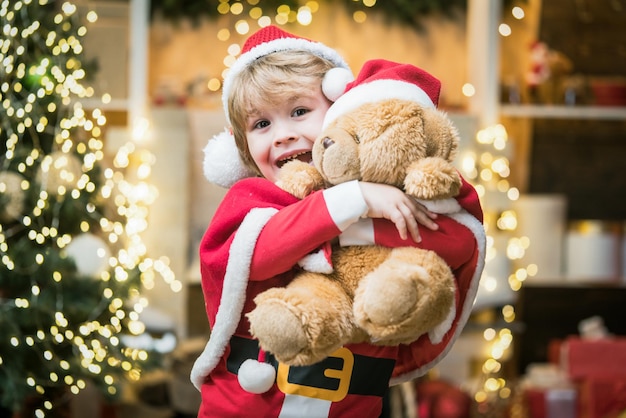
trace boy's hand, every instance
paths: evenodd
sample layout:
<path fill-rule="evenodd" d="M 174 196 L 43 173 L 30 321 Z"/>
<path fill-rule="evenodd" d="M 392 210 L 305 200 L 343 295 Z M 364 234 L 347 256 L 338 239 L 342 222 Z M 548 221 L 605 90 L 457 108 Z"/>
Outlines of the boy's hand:
<path fill-rule="evenodd" d="M 395 225 L 402 239 L 407 239 L 407 233 L 411 235 L 412 239 L 416 242 L 421 242 L 421 237 L 419 233 L 418 223 L 432 230 L 437 230 L 438 226 L 433 220 L 437 218 L 437 214 L 429 211 L 422 205 L 399 189 L 389 185 L 365 182 L 359 182 L 363 196 L 369 208 L 367 216 L 371 218 L 384 218 L 392 221 Z"/>

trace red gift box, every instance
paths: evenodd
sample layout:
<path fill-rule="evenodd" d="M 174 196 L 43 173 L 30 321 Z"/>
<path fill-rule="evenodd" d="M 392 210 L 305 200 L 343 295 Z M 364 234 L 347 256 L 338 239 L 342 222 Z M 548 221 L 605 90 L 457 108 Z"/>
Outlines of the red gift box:
<path fill-rule="evenodd" d="M 529 415 L 534 418 L 545 418 L 546 414 L 545 395 L 545 391 L 538 389 L 525 389 L 524 394 L 525 399 L 525 403 L 528 409 Z"/>
<path fill-rule="evenodd" d="M 622 378 L 610 377 L 589 377 L 581 382 L 579 388 L 579 418 L 610 418 L 617 417 L 626 410 L 626 377 Z"/>
<path fill-rule="evenodd" d="M 562 345 L 561 360 L 561 364 L 564 370 L 572 380 L 584 379 L 589 377 L 598 376 L 603 378 L 608 377 L 622 377 L 626 378 L 626 338 L 622 337 L 608 338 L 593 340 L 582 339 L 577 337 L 568 337 Z"/>
<path fill-rule="evenodd" d="M 577 392 L 574 388 L 548 389 L 526 388 L 524 392 L 525 403 L 528 411 L 528 416 L 534 418 L 580 418 L 578 411 L 578 405 Z"/>

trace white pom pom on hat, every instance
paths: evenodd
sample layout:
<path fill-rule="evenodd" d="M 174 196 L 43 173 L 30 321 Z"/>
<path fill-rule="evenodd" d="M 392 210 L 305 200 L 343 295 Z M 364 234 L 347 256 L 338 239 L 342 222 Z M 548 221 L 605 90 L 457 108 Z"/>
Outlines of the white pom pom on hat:
<path fill-rule="evenodd" d="M 351 71 L 341 67 L 337 67 L 329 70 L 324 76 L 322 83 L 322 92 L 328 99 L 334 102 L 343 94 L 348 84 L 354 80 L 354 77 Z"/>
<path fill-rule="evenodd" d="M 212 183 L 225 188 L 230 188 L 237 180 L 257 175 L 254 171 L 243 163 L 236 146 L 234 136 L 227 129 L 210 139 L 204 149 L 203 171 L 206 179 Z"/>

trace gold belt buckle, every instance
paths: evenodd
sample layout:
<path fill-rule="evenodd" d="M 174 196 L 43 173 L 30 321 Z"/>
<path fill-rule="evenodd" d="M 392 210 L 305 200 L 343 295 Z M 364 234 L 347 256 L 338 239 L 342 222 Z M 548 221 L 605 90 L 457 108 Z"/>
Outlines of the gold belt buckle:
<path fill-rule="evenodd" d="M 332 402 L 338 402 L 345 398 L 348 393 L 354 364 L 354 355 L 346 348 L 339 348 L 328 357 L 342 358 L 343 362 L 343 369 L 334 369 L 330 368 L 324 369 L 324 376 L 328 378 L 339 380 L 339 385 L 335 390 L 309 386 L 289 382 L 288 379 L 290 366 L 280 363 L 278 364 L 277 377 L 277 386 L 283 393 L 325 400 Z"/>

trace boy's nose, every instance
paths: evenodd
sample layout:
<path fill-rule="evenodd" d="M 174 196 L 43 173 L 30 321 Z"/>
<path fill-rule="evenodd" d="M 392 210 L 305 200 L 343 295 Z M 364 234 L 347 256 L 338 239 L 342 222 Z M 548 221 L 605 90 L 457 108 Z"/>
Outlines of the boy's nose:
<path fill-rule="evenodd" d="M 294 140 L 298 138 L 298 136 L 296 132 L 288 126 L 283 126 L 276 129 L 274 140 L 274 142 L 277 144 Z"/>

